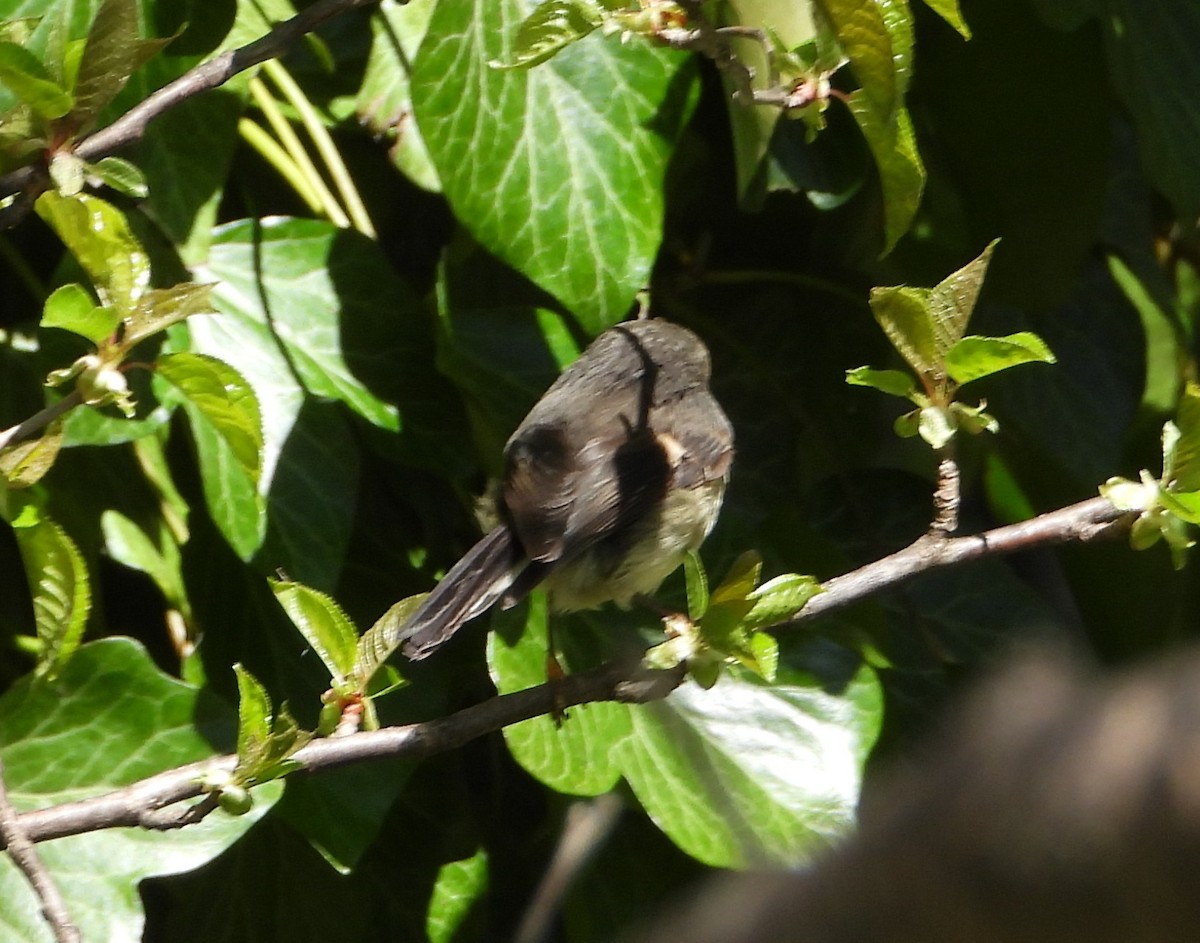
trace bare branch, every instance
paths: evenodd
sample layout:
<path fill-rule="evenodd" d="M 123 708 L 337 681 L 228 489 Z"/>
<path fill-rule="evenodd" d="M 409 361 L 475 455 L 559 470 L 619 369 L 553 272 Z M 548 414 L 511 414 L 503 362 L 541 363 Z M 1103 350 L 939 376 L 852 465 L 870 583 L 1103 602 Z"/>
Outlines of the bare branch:
<path fill-rule="evenodd" d="M 57 943 L 79 943 L 82 935 L 72 921 L 57 886 L 38 855 L 34 844 L 24 830 L 19 817 L 10 803 L 5 782 L 3 763 L 0 759 L 0 837 L 14 863 L 32 886 L 40 902 L 42 915 L 50 927 Z"/>
<path fill-rule="evenodd" d="M 519 692 L 498 696 L 449 716 L 426 722 L 313 741 L 295 754 L 301 772 L 310 773 L 390 756 L 421 758 L 454 749 L 475 738 L 532 717 L 550 715 L 572 706 L 599 701 L 642 703 L 666 698 L 685 678 L 685 665 L 669 670 L 650 669 L 625 659 Z M 1133 515 L 1115 508 L 1106 498 L 1098 497 L 1019 523 L 960 538 L 928 533 L 904 550 L 823 584 L 824 592 L 813 598 L 796 618 L 775 628 L 782 629 L 808 622 L 931 570 L 1044 545 L 1073 542 L 1082 543 L 1125 533 Z M 203 775 L 216 769 L 232 770 L 237 758 L 224 756 L 165 772 L 106 795 L 22 814 L 18 819 L 20 828 L 33 843 L 110 827 L 135 826 L 159 829 L 179 827 L 199 820 L 216 805 L 211 795 L 197 805 L 175 809 L 173 805 L 203 795 Z"/>
<path fill-rule="evenodd" d="M 1023 521 L 973 535 L 954 537 L 933 533 L 925 535 L 906 548 L 845 575 L 835 577 L 822 584 L 823 592 L 814 597 L 795 618 L 777 628 L 804 623 L 930 571 L 987 557 L 1007 554 L 1040 546 L 1067 543 L 1083 543 L 1125 533 L 1136 515 L 1117 509 L 1107 498 L 1097 497 Z"/>
<path fill-rule="evenodd" d="M 141 139 L 151 121 L 183 102 L 202 92 L 216 88 L 246 69 L 283 54 L 299 39 L 338 15 L 374 4 L 378 0 L 318 0 L 293 17 L 279 24 L 257 40 L 204 62 L 156 91 L 112 123 L 79 142 L 73 151 L 84 160 L 93 161 Z M 49 178 L 43 165 L 30 165 L 0 177 L 0 198 L 23 191 L 22 199 L 0 215 L 0 229 L 10 228 L 24 216 L 32 202 L 32 196 L 44 189 Z M 16 207 L 24 204 L 24 209 L 17 214 Z"/>
<path fill-rule="evenodd" d="M 684 669 L 664 670 L 646 669 L 623 659 L 523 691 L 501 695 L 441 719 L 311 742 L 293 756 L 303 772 L 312 773 L 365 761 L 396 756 L 421 758 L 454 749 L 473 739 L 515 723 L 560 709 L 597 701 L 637 703 L 663 698 L 683 681 Z M 104 795 L 22 814 L 18 818 L 19 826 L 30 841 L 37 842 L 114 827 L 176 828 L 200 820 L 216 803 L 208 796 L 197 805 L 176 809 L 168 807 L 204 794 L 203 775 L 215 770 L 232 770 L 237 761 L 235 756 L 223 756 L 167 771 Z"/>

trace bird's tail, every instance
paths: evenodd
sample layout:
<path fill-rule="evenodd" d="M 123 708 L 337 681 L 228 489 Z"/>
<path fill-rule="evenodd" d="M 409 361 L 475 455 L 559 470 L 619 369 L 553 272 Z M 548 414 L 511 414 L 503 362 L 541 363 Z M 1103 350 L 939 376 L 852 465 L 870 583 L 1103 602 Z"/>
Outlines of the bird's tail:
<path fill-rule="evenodd" d="M 411 660 L 423 659 L 440 647 L 466 622 L 484 612 L 507 591 L 526 564 L 518 543 L 508 527 L 500 524 L 483 537 L 443 578 L 400 631 L 402 653 Z"/>

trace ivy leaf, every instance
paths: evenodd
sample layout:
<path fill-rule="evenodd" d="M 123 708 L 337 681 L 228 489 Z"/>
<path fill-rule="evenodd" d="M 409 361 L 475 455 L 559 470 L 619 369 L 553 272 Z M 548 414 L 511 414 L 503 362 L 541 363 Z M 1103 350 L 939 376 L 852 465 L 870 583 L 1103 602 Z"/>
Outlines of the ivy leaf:
<path fill-rule="evenodd" d="M 1042 339 L 1032 332 L 1020 332 L 1002 337 L 987 337 L 972 335 L 964 337 L 952 346 L 946 357 L 946 370 L 951 379 L 962 385 L 993 374 L 1013 366 L 1031 362 L 1056 363 L 1056 358 Z"/>
<path fill-rule="evenodd" d="M 13 525 L 33 603 L 35 623 L 40 646 L 37 670 L 40 675 L 55 675 L 63 668 L 81 642 L 91 608 L 90 582 L 83 556 L 74 542 L 63 529 L 43 512 L 39 512 L 30 523 L 21 524 L 22 517 Z"/>
<path fill-rule="evenodd" d="M 880 370 L 865 366 L 847 370 L 846 382 L 851 385 L 869 387 L 888 394 L 908 399 L 916 392 L 916 380 L 911 374 L 896 370 Z"/>
<path fill-rule="evenodd" d="M 543 0 L 517 28 L 512 48 L 505 59 L 491 59 L 488 64 L 491 68 L 502 69 L 529 68 L 550 59 L 561 50 L 592 32 L 603 22 L 603 10 L 587 0 Z"/>
<path fill-rule="evenodd" d="M 356 666 L 356 654 L 359 638 L 354 624 L 332 597 L 295 582 L 272 581 L 272 589 L 276 598 L 294 624 L 321 659 L 336 684 L 351 676 Z"/>
<path fill-rule="evenodd" d="M 120 314 L 110 306 L 99 306 L 83 286 L 76 283 L 69 283 L 59 287 L 47 298 L 40 323 L 42 327 L 63 329 L 79 335 L 98 345 L 112 337 L 120 322 Z"/>
<path fill-rule="evenodd" d="M 662 240 L 665 173 L 695 102 L 698 87 L 689 57 L 645 43 L 619 44 L 594 33 L 573 44 L 539 69 L 497 70 L 485 66 L 492 59 L 505 59 L 512 35 L 525 17 L 527 6 L 517 0 L 464 0 L 437 4 L 413 70 L 411 92 L 416 119 L 450 206 L 478 243 L 562 303 L 589 332 L 596 333 L 623 317 L 646 281 Z"/>

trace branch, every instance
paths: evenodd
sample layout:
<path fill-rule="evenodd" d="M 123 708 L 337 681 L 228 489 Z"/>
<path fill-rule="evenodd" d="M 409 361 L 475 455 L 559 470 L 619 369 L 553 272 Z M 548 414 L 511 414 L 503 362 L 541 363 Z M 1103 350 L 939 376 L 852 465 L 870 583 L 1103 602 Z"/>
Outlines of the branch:
<path fill-rule="evenodd" d="M 141 140 L 150 122 L 176 106 L 202 92 L 216 88 L 246 69 L 283 54 L 299 39 L 338 15 L 374 4 L 378 0 L 318 0 L 295 16 L 279 24 L 257 40 L 236 49 L 227 51 L 201 64 L 154 92 L 111 124 L 80 141 L 73 151 L 84 160 L 92 161 Z M 0 216 L 0 229 L 11 228 L 28 211 L 33 195 L 45 188 L 48 178 L 46 168 L 40 164 L 23 167 L 0 178 L 0 198 L 24 191 L 21 199 Z M 18 206 L 25 206 L 21 212 L 16 212 Z"/>
<path fill-rule="evenodd" d="M 967 536 L 952 537 L 936 532 L 926 534 L 904 549 L 842 576 L 835 577 L 822 584 L 822 592 L 811 599 L 797 616 L 775 628 L 797 626 L 930 571 L 987 557 L 1008 554 L 1040 546 L 1067 543 L 1083 543 L 1119 535 L 1126 531 L 1136 514 L 1120 510 L 1105 497 L 1096 497 L 1018 523 Z"/>
<path fill-rule="evenodd" d="M 302 772 L 313 773 L 364 761 L 393 757 L 419 759 L 454 749 L 473 739 L 515 723 L 568 707 L 599 701 L 642 703 L 663 698 L 683 681 L 684 669 L 661 670 L 642 668 L 623 659 L 526 690 L 498 696 L 444 718 L 311 742 L 292 756 Z M 160 773 L 114 792 L 45 809 L 21 813 L 16 822 L 31 842 L 38 842 L 114 827 L 176 828 L 198 820 L 215 805 L 209 795 L 198 805 L 178 810 L 167 807 L 203 794 L 202 777 L 215 769 L 233 770 L 237 757 L 228 754 Z"/>
<path fill-rule="evenodd" d="M 643 703 L 667 697 L 685 678 L 686 666 L 660 671 L 622 660 L 519 692 L 501 695 L 441 719 L 314 741 L 293 755 L 303 773 L 314 773 L 359 762 L 396 756 L 417 759 L 452 750 L 471 740 L 523 720 L 555 713 L 572 706 L 599 701 Z M 823 584 L 824 591 L 813 598 L 795 618 L 775 628 L 795 627 L 931 570 L 1048 544 L 1090 541 L 1123 534 L 1134 515 L 1118 510 L 1106 498 L 1098 497 L 1019 523 L 960 538 L 928 533 L 906 549 Z M 233 770 L 237 757 L 225 755 L 167 771 L 105 795 L 22 814 L 17 823 L 31 841 L 36 842 L 112 827 L 176 828 L 198 820 L 216 805 L 211 796 L 196 805 L 179 810 L 167 807 L 203 794 L 202 776 L 215 769 Z"/>
<path fill-rule="evenodd" d="M 50 927 L 57 943 L 79 943 L 81 936 L 79 930 L 72 922 L 61 894 L 48 871 L 38 855 L 33 842 L 23 828 L 20 818 L 10 803 L 4 778 L 3 762 L 0 760 L 0 837 L 14 863 L 32 886 L 40 902 L 42 915 Z"/>

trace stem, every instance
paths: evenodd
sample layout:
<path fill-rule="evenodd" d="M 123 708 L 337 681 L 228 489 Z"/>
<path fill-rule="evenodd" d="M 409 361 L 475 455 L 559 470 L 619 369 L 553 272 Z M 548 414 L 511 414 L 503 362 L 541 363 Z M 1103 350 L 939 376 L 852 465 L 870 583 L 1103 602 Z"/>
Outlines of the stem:
<path fill-rule="evenodd" d="M 321 207 L 319 212 L 340 228 L 348 228 L 349 220 L 317 169 L 292 126 L 279 109 L 278 104 L 261 80 L 256 77 L 249 82 L 250 91 L 255 103 L 260 109 L 299 173 L 304 177 L 308 190 L 315 195 Z"/>
<path fill-rule="evenodd" d="M 312 188 L 309 180 L 297 166 L 285 149 L 258 124 L 247 118 L 241 118 L 238 124 L 238 130 L 244 140 L 269 164 L 281 175 L 315 215 L 324 215 L 324 209 L 319 196 Z"/>
<path fill-rule="evenodd" d="M 336 186 L 342 202 L 355 228 L 374 240 L 377 236 L 365 206 L 339 151 L 316 110 L 304 92 L 278 60 L 271 60 L 264 64 L 264 71 L 298 112 L 306 129 Z"/>

